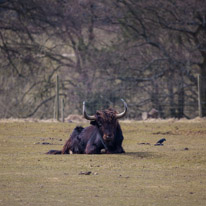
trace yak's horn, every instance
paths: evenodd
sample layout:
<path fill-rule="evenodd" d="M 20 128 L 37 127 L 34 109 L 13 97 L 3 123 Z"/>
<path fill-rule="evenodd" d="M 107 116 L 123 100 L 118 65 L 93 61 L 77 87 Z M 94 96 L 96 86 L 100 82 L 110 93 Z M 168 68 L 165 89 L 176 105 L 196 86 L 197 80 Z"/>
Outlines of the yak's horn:
<path fill-rule="evenodd" d="M 90 116 L 86 113 L 85 106 L 85 100 L 83 103 L 83 115 L 85 119 L 90 120 L 96 120 L 95 116 Z"/>
<path fill-rule="evenodd" d="M 116 118 L 119 119 L 125 116 L 127 112 L 127 103 L 122 99 L 120 100 L 123 102 L 124 106 L 124 111 L 122 113 L 116 114 Z"/>

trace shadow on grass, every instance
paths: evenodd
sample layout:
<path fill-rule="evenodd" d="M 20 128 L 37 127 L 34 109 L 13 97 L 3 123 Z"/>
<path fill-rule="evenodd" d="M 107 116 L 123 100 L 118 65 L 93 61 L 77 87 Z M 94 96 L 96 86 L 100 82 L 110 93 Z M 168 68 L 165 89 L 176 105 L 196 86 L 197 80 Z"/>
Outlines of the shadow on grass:
<path fill-rule="evenodd" d="M 136 158 L 157 158 L 161 156 L 156 154 L 157 153 L 151 152 L 127 152 L 122 155 L 130 156 Z"/>

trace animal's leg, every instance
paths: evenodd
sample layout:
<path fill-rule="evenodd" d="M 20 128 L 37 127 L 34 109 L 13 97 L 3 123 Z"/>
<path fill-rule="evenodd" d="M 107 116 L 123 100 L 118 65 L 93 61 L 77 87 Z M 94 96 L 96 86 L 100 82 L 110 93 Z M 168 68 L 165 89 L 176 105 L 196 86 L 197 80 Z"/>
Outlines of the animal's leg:
<path fill-rule="evenodd" d="M 70 139 L 69 141 L 68 139 L 63 147 L 62 152 L 62 154 L 69 154 L 69 153 Z"/>
<path fill-rule="evenodd" d="M 125 152 L 122 146 L 117 146 L 115 150 L 114 149 L 114 153 L 125 153 Z"/>
<path fill-rule="evenodd" d="M 87 145 L 86 149 L 85 150 L 85 154 L 100 154 L 101 152 L 102 151 L 98 148 L 97 147 L 96 145 Z"/>

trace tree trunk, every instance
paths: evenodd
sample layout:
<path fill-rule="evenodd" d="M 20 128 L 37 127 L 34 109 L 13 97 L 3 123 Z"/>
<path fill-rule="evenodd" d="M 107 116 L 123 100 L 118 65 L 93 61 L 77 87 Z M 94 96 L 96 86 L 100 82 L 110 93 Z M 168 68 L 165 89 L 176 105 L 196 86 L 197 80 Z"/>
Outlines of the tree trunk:
<path fill-rule="evenodd" d="M 152 90 L 151 100 L 152 104 L 152 108 L 156 108 L 154 109 L 158 110 L 158 116 L 161 118 L 163 118 L 163 111 L 162 106 L 160 102 L 159 88 L 158 81 L 159 80 L 153 80 L 152 82 L 153 92 Z"/>
<path fill-rule="evenodd" d="M 179 84 L 178 85 L 178 107 L 177 112 L 178 110 L 177 118 L 179 119 L 184 117 L 184 102 L 185 104 L 184 97 L 185 94 L 184 89 L 184 81 L 183 76 L 184 75 L 180 74 L 181 75 Z"/>
<path fill-rule="evenodd" d="M 202 64 L 200 66 L 200 88 L 201 102 L 201 106 L 202 112 L 201 110 L 202 117 L 206 117 L 206 52 L 204 52 L 204 60 Z"/>
<path fill-rule="evenodd" d="M 173 74 L 170 74 L 168 78 L 167 84 L 169 95 L 169 105 L 170 117 L 176 117 L 175 107 L 174 102 L 174 95 L 173 86 L 174 78 Z"/>

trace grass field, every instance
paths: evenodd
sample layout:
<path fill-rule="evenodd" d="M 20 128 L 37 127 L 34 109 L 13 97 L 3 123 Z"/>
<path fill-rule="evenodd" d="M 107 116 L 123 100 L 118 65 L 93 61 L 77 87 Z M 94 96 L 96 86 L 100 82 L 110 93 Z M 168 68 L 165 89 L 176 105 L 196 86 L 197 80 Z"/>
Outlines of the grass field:
<path fill-rule="evenodd" d="M 197 121 L 168 121 L 146 122 L 121 122 L 122 129 L 125 139 L 122 145 L 127 153 L 116 155 L 46 155 L 45 153 L 51 149 L 61 149 L 72 130 L 78 124 L 70 123 L 14 122 L 0 122 L 0 205 L 10 206 L 11 205 L 29 205 L 68 206 L 83 205 L 98 206 L 96 205 L 128 206 L 132 205 L 145 206 L 153 205 L 162 206 L 178 205 L 183 206 L 206 206 L 206 120 Z M 162 137 L 167 139 L 163 146 L 153 146 Z"/>

